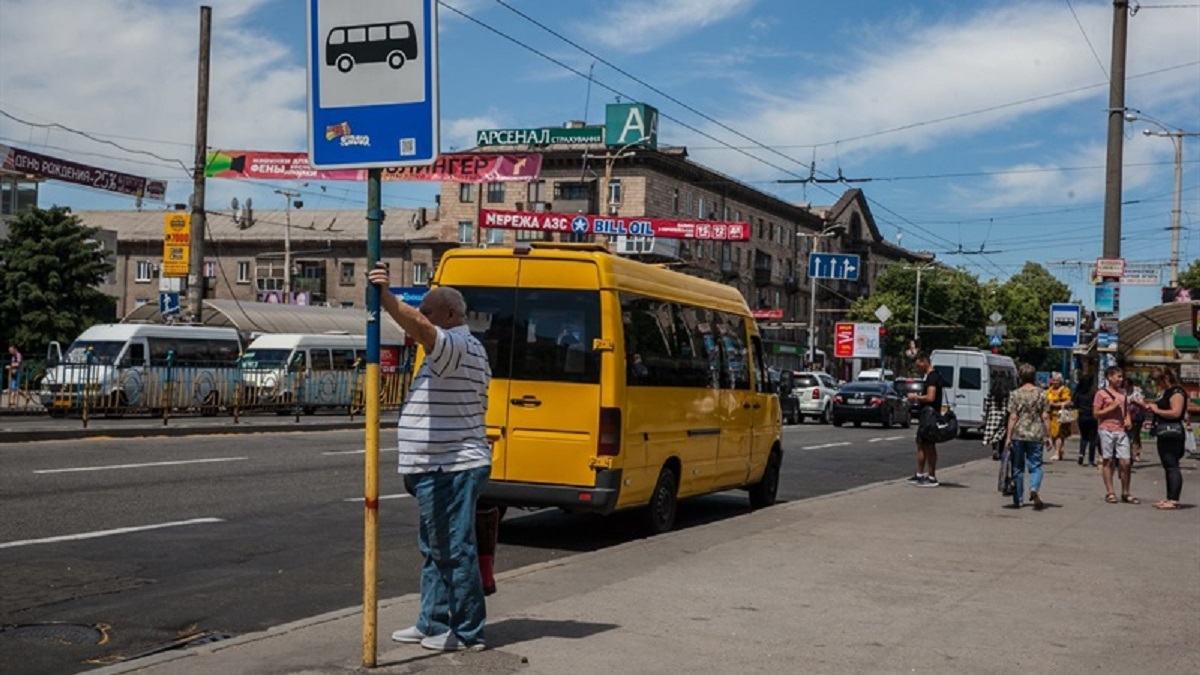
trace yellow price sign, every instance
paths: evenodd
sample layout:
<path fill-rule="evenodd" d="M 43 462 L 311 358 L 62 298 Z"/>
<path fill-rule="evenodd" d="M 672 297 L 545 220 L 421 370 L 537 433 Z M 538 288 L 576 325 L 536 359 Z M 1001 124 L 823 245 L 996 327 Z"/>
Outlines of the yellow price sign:
<path fill-rule="evenodd" d="M 163 259 L 161 269 L 161 277 L 186 277 L 189 271 L 190 263 L 190 249 L 191 217 L 190 213 L 178 212 L 166 213 L 164 219 L 164 240 Z"/>

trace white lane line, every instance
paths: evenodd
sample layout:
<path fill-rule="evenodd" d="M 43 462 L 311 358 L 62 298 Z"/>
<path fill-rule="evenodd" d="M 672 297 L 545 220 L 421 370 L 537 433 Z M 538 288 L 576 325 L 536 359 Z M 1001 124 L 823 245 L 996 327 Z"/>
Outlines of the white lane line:
<path fill-rule="evenodd" d="M 208 517 L 149 525 L 114 529 L 36 539 L 22 540 L 0 543 L 0 549 L 13 548 L 22 546 L 91 539 L 123 534 L 174 527 L 203 524 L 208 524 L 225 522 L 224 519 Z"/>
<path fill-rule="evenodd" d="M 910 437 L 907 436 L 892 436 L 886 437 L 879 440 L 887 441 L 904 440 Z"/>
<path fill-rule="evenodd" d="M 34 474 L 47 474 L 109 470 L 171 466 L 195 464 L 241 461 L 247 460 L 247 457 L 227 457 L 223 458 L 214 458 L 145 463 L 69 468 L 37 470 L 33 471 Z"/>
<path fill-rule="evenodd" d="M 820 445 L 810 446 L 805 446 L 800 449 L 807 450 L 812 450 L 829 448 L 834 447 L 848 446 L 852 444 L 849 442 L 837 442 L 833 443 L 829 443 Z"/>
<path fill-rule="evenodd" d="M 329 451 L 320 453 L 325 456 L 348 455 L 358 455 L 365 454 L 365 449 L 358 449 L 360 450 L 338 451 Z M 399 448 L 381 448 L 379 453 L 393 452 L 397 452 Z"/>
<path fill-rule="evenodd" d="M 381 495 L 377 498 L 380 500 L 403 499 L 412 497 L 406 493 L 400 493 L 402 494 Z M 363 497 L 359 497 L 355 498 L 349 498 L 342 500 L 345 502 L 352 502 L 363 503 L 366 499 Z"/>

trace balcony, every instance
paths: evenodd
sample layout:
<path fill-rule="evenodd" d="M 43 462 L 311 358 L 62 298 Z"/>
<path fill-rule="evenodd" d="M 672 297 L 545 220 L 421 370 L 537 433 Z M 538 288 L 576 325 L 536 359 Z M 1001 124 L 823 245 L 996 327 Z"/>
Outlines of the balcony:
<path fill-rule="evenodd" d="M 800 292 L 800 287 L 799 278 L 795 276 L 788 276 L 785 280 L 784 287 L 785 291 L 790 294 L 794 294 Z"/>
<path fill-rule="evenodd" d="M 773 276 L 772 269 L 768 267 L 755 266 L 753 274 L 753 278 L 755 286 L 769 286 L 772 282 Z"/>
<path fill-rule="evenodd" d="M 593 212 L 592 199 L 556 199 L 552 204 L 551 210 L 556 213 L 564 213 L 571 214 L 582 213 L 587 214 Z"/>

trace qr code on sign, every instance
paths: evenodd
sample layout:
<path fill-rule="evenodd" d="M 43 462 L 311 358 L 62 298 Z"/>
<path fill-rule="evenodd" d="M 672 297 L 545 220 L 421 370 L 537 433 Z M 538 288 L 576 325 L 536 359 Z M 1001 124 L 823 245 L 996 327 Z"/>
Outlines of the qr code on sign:
<path fill-rule="evenodd" d="M 403 156 L 410 156 L 416 154 L 415 142 L 415 138 L 405 138 L 400 140 L 400 154 Z"/>

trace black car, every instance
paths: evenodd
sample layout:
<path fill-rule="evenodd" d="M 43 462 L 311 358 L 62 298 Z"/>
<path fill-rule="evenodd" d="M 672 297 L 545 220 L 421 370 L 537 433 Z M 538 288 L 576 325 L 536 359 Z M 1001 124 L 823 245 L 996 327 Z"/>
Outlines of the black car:
<path fill-rule="evenodd" d="M 858 427 L 864 422 L 879 423 L 886 429 L 898 424 L 906 428 L 911 425 L 910 407 L 906 398 L 897 392 L 891 382 L 867 381 L 857 381 L 845 385 L 840 388 L 833 400 L 832 423 L 839 427 L 849 421 Z"/>
<path fill-rule="evenodd" d="M 903 398 L 907 399 L 908 394 L 913 393 L 920 395 L 924 394 L 925 386 L 924 378 L 917 378 L 905 377 L 903 378 L 897 378 L 893 384 L 898 394 Z M 919 415 L 920 409 L 916 406 L 910 406 L 911 410 L 911 414 L 914 418 Z"/>

